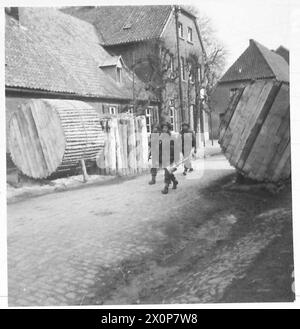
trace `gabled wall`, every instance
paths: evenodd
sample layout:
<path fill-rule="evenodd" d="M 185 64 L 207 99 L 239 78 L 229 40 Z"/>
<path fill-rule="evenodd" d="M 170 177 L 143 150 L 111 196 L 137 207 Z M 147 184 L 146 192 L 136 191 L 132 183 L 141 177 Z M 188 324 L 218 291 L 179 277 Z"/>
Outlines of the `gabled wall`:
<path fill-rule="evenodd" d="M 178 16 L 178 21 L 183 25 L 183 38 L 179 37 L 179 56 L 184 58 L 186 64 L 189 57 L 192 54 L 198 56 L 199 63 L 203 63 L 203 56 L 201 43 L 197 31 L 195 19 L 181 11 Z M 178 55 L 177 50 L 176 25 L 175 14 L 173 12 L 161 36 L 165 45 L 174 56 L 175 70 L 178 70 Z M 189 122 L 193 121 L 191 118 L 190 106 L 195 104 L 195 92 L 196 84 L 194 83 L 188 82 L 188 73 L 186 70 L 185 75 L 185 80 L 182 80 L 182 93 L 184 113 L 184 120 Z M 167 88 L 166 96 L 167 100 L 174 99 L 175 101 L 175 108 L 180 109 L 179 86 L 178 88 L 179 78 L 176 85 L 170 83 Z M 188 27 L 192 28 L 193 42 L 188 41 Z M 177 119 L 179 123 L 181 122 L 180 111 L 177 110 L 178 117 Z"/>
<path fill-rule="evenodd" d="M 152 69 L 149 63 L 149 57 L 154 57 L 159 56 L 159 50 L 158 45 L 163 45 L 170 53 L 174 55 L 174 65 L 175 71 L 178 70 L 177 41 L 176 36 L 176 25 L 174 12 L 172 12 L 162 33 L 160 40 L 151 40 L 121 45 L 105 47 L 111 54 L 117 55 L 121 55 L 126 65 L 131 69 L 134 67 L 135 72 L 140 79 L 147 83 L 151 76 Z M 199 57 L 199 62 L 202 62 L 202 46 L 197 31 L 195 19 L 183 12 L 179 16 L 179 21 L 183 26 L 183 39 L 179 38 L 179 47 L 180 57 L 185 57 L 185 63 L 190 54 L 194 54 Z M 178 77 L 174 82 L 168 82 L 164 91 L 162 109 L 161 120 L 170 120 L 169 115 L 170 106 L 175 108 L 177 115 L 177 127 L 179 128 L 182 120 L 179 109 L 180 108 L 179 85 Z M 195 83 L 188 83 L 188 72 L 185 71 L 186 78 L 182 83 L 182 93 L 184 113 L 184 121 L 192 122 L 193 112 L 190 111 L 190 106 L 195 105 Z M 187 30 L 189 26 L 192 29 L 193 41 L 189 42 L 187 39 Z"/>

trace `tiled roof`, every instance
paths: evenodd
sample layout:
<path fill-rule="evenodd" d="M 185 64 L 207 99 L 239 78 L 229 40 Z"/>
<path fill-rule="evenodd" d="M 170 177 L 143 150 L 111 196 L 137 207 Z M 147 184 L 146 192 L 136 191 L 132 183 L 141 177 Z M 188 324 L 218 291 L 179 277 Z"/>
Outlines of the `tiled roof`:
<path fill-rule="evenodd" d="M 86 96 L 121 99 L 132 99 L 131 73 L 125 68 L 123 84 L 119 84 L 103 72 L 99 67 L 100 63 L 112 58 L 99 44 L 99 40 L 94 27 L 90 24 L 51 8 L 20 8 L 19 23 L 6 14 L 5 57 L 5 84 L 9 87 L 19 87 L 54 92 L 60 92 Z M 149 94 L 143 93 L 144 98 Z M 136 78 L 137 83 L 141 82 Z"/>
<path fill-rule="evenodd" d="M 270 78 L 275 78 L 280 81 L 289 82 L 289 66 L 287 62 L 281 56 L 255 41 L 251 39 L 249 46 L 227 71 L 223 76 L 220 81 L 220 83 L 235 81 Z"/>
<path fill-rule="evenodd" d="M 61 10 L 62 11 L 91 23 L 95 26 L 99 34 L 99 39 L 101 40 L 101 44 L 107 46 L 134 42 L 156 38 L 160 37 L 162 31 L 169 17 L 173 7 L 169 5 L 151 6 L 147 5 L 145 6 L 104 6 L 93 8 L 95 7 L 69 7 Z"/>

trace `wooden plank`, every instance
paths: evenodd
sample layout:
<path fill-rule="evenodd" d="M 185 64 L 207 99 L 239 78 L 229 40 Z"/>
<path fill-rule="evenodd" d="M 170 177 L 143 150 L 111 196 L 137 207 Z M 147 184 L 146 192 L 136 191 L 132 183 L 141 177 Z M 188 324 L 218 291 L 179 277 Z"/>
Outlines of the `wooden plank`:
<path fill-rule="evenodd" d="M 30 165 L 31 166 L 36 178 L 43 178 L 48 176 L 49 170 L 46 162 L 43 155 L 43 151 L 41 146 L 37 129 L 31 110 L 30 106 L 21 105 L 20 115 L 21 111 L 24 116 L 23 120 L 26 121 L 25 128 L 28 132 L 29 136 L 27 137 L 29 142 L 29 148 L 25 151 L 29 153 L 31 158 Z"/>
<path fill-rule="evenodd" d="M 234 136 L 230 143 L 233 151 L 231 157 L 230 161 L 235 164 L 238 168 L 242 169 L 243 164 L 242 159 L 243 152 L 249 140 L 249 136 L 254 128 L 257 122 L 258 118 L 261 114 L 262 109 L 268 97 L 273 85 L 272 81 L 267 83 L 263 83 L 255 84 L 251 85 L 249 89 L 251 93 L 247 103 L 243 110 L 239 115 L 238 119 L 238 123 L 234 129 Z"/>
<path fill-rule="evenodd" d="M 124 120 L 120 119 L 118 119 L 118 128 L 120 147 L 120 152 L 122 164 L 122 168 L 120 168 L 121 175 L 126 175 L 126 166 L 127 160 L 126 162 L 127 154 L 127 148 L 126 150 L 126 154 L 124 151 L 124 144 L 123 140 L 124 140 L 123 132 L 123 128 L 124 124 L 123 125 Z"/>
<path fill-rule="evenodd" d="M 289 125 L 289 94 L 287 89 L 286 91 L 286 86 L 283 85 L 280 90 L 275 100 L 269 113 L 250 153 L 246 164 L 244 170 L 247 171 L 251 167 L 253 172 L 255 172 L 258 180 L 262 180 L 266 174 L 269 166 L 281 140 L 283 139 L 283 135 L 278 135 L 278 131 L 280 132 L 281 127 L 284 127 L 284 133 L 290 127 L 285 125 L 286 120 Z M 284 117 L 288 116 L 287 121 Z"/>
<path fill-rule="evenodd" d="M 136 160 L 136 140 L 135 133 L 134 120 L 133 118 L 128 120 L 128 131 L 127 129 L 128 136 L 128 166 L 130 174 L 135 174 L 137 169 Z"/>
<path fill-rule="evenodd" d="M 236 94 L 234 95 L 229 104 L 228 108 L 225 113 L 222 122 L 220 123 L 219 134 L 219 143 L 221 144 L 225 135 L 226 132 L 229 126 L 233 115 L 240 100 L 245 88 L 240 88 Z"/>
<path fill-rule="evenodd" d="M 127 130 L 128 120 L 124 119 L 122 119 L 122 126 L 121 124 L 122 130 L 122 146 L 123 152 L 124 170 L 124 174 L 128 175 L 128 141 Z"/>
<path fill-rule="evenodd" d="M 120 139 L 119 128 L 119 123 L 117 118 L 112 119 L 115 121 L 114 128 L 115 139 L 116 147 L 116 170 L 119 175 L 123 175 L 123 163 L 121 149 L 122 148 Z"/>
<path fill-rule="evenodd" d="M 88 176 L 86 168 L 85 162 L 82 158 L 80 161 L 80 163 L 81 167 L 83 176 L 83 181 L 84 183 L 88 181 Z"/>
<path fill-rule="evenodd" d="M 141 131 L 141 127 L 140 118 L 138 117 L 137 116 L 134 120 L 135 127 L 136 145 L 136 160 L 137 172 L 141 172 L 142 170 L 143 163 L 142 162 L 142 146 Z"/>
<path fill-rule="evenodd" d="M 284 167 L 285 167 L 287 161 L 290 161 L 291 153 L 290 145 L 290 141 L 287 141 L 286 146 L 284 150 L 281 154 L 279 161 L 276 164 L 274 161 L 274 165 L 271 169 L 270 172 L 269 176 L 270 175 L 272 181 L 277 181 L 281 175 Z M 286 174 L 290 175 L 290 173 L 284 173 Z M 289 177 L 284 177 L 287 178 Z"/>
<path fill-rule="evenodd" d="M 30 102 L 30 108 L 31 112 L 36 110 L 40 123 L 40 127 L 38 127 L 38 131 L 40 138 L 40 143 L 44 142 L 47 146 L 46 150 L 42 150 L 47 152 L 48 158 L 47 166 L 50 174 L 55 171 L 61 162 L 62 161 L 65 144 L 64 134 L 62 128 L 60 124 L 60 119 L 56 111 L 52 108 L 45 102 Z"/>
<path fill-rule="evenodd" d="M 31 174 L 31 168 L 28 167 L 27 162 L 26 148 L 25 147 L 20 130 L 17 113 L 14 113 L 11 117 L 11 118 L 9 122 L 9 147 L 12 159 L 17 168 L 24 173 L 25 173 L 30 176 Z"/>
<path fill-rule="evenodd" d="M 19 140 L 20 146 L 22 150 L 22 159 L 23 163 L 21 164 L 20 165 L 22 169 L 23 173 L 24 173 L 30 177 L 39 178 L 40 172 L 41 171 L 37 172 L 34 171 L 34 167 L 32 164 L 32 155 L 30 151 L 31 145 L 32 145 L 30 139 L 29 141 L 27 130 L 25 117 L 22 108 L 21 109 L 17 114 L 16 119 L 17 117 L 19 136 Z M 46 177 L 43 172 L 41 177 Z"/>
<path fill-rule="evenodd" d="M 276 84 L 270 86 L 270 90 L 266 88 L 266 91 L 268 95 L 264 102 L 259 104 L 259 110 L 257 111 L 258 115 L 254 117 L 253 125 L 250 128 L 250 123 L 247 135 L 244 138 L 245 142 L 243 143 L 240 151 L 239 156 L 238 168 L 242 169 L 247 161 L 249 155 L 257 137 L 260 131 L 271 108 L 274 100 L 276 96 L 280 89 L 280 86 Z"/>
<path fill-rule="evenodd" d="M 54 159 L 56 159 L 55 153 L 60 149 L 64 150 L 64 146 L 65 142 L 64 139 L 59 139 L 53 138 L 53 135 L 51 134 L 50 121 L 47 115 L 47 111 L 43 105 L 42 101 L 36 101 L 34 102 L 30 102 L 29 106 L 35 123 L 42 152 L 43 157 L 47 167 L 47 175 L 46 177 L 56 170 L 60 163 L 54 163 Z M 57 132 L 59 134 L 60 127 L 58 122 L 55 128 L 55 133 Z M 45 115 L 47 119 L 45 123 Z M 59 135 L 63 136 L 63 132 Z M 63 145 L 60 147 L 58 146 Z"/>
<path fill-rule="evenodd" d="M 149 152 L 148 147 L 148 137 L 146 124 L 146 120 L 145 116 L 142 116 L 141 119 L 142 126 L 141 131 L 142 138 L 143 160 L 143 170 L 147 170 L 149 169 L 148 162 L 148 156 Z"/>
<path fill-rule="evenodd" d="M 227 128 L 226 133 L 221 143 L 224 148 L 226 148 L 230 145 L 231 139 L 234 135 L 236 126 L 239 124 L 240 115 L 244 112 L 244 109 L 247 105 L 250 98 L 253 93 L 253 86 L 249 85 L 244 90 L 232 116 L 231 119 L 230 123 Z M 257 86 L 256 91 L 261 90 Z"/>

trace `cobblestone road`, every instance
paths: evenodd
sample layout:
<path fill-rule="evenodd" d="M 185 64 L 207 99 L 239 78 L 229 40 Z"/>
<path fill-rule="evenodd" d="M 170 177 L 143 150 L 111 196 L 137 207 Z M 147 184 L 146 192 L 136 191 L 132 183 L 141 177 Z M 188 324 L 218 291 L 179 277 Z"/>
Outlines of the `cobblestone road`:
<path fill-rule="evenodd" d="M 207 201 L 202 202 L 198 191 L 217 179 L 234 172 L 221 155 L 204 160 L 206 165 L 203 177 L 199 177 L 198 169 L 187 178 L 178 173 L 179 187 L 176 191 L 171 190 L 169 196 L 160 194 L 163 178 L 161 173 L 158 177 L 158 184 L 153 186 L 147 184 L 149 177 L 143 176 L 118 184 L 103 186 L 91 186 L 83 189 L 51 194 L 8 205 L 8 270 L 9 306 L 52 305 L 80 305 L 87 299 L 93 300 L 96 291 L 91 287 L 105 285 L 104 276 L 109 268 L 133 257 L 149 255 L 165 238 L 165 230 L 168 223 L 195 211 L 201 216 L 199 210 L 209 206 Z M 195 164 L 196 168 L 203 166 L 202 160 Z"/>

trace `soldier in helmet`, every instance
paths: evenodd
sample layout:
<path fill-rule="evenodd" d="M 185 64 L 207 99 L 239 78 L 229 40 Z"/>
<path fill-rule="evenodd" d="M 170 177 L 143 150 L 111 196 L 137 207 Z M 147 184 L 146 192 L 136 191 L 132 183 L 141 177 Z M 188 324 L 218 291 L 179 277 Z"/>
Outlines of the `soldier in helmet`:
<path fill-rule="evenodd" d="M 181 131 L 180 131 L 182 143 L 182 152 L 184 156 L 189 155 L 192 150 L 196 153 L 196 139 L 195 134 L 190 128 L 190 126 L 188 122 L 183 122 L 181 126 Z M 186 175 L 189 170 L 189 172 L 193 171 L 192 165 L 190 159 L 188 158 L 184 163 L 184 170 L 183 175 Z M 186 134 L 190 134 L 189 136 L 190 140 L 186 141 L 186 146 L 184 139 Z"/>
<path fill-rule="evenodd" d="M 150 170 L 151 176 L 151 180 L 149 181 L 149 185 L 152 185 L 156 183 L 157 168 L 153 167 Z M 158 123 L 154 123 L 151 128 L 151 133 L 156 133 L 160 134 L 161 132 L 161 127 Z M 149 149 L 149 154 L 148 161 L 151 157 L 151 135 L 148 143 Z"/>
<path fill-rule="evenodd" d="M 172 188 L 176 190 L 178 183 L 173 172 L 169 172 L 165 167 L 164 169 L 164 187 L 162 191 L 163 195 L 168 193 L 169 186 L 172 182 L 173 184 Z M 165 122 L 161 124 L 160 128 L 160 133 L 165 133 L 170 135 L 171 137 L 171 125 L 169 122 Z M 151 170 L 151 181 L 148 183 L 151 185 L 156 183 L 156 177 L 158 168 L 156 167 L 152 167 Z M 174 161 L 174 140 L 170 139 L 170 163 L 171 165 Z M 163 166 L 162 165 L 162 142 L 160 139 L 159 144 L 159 167 Z"/>

